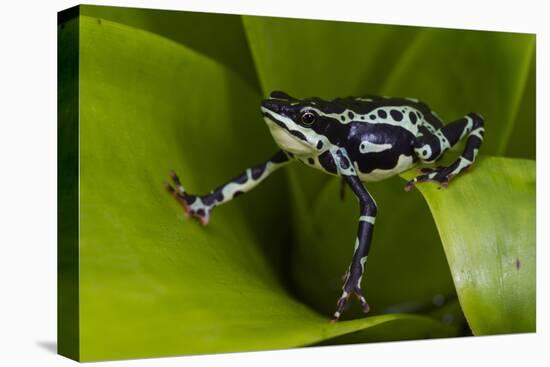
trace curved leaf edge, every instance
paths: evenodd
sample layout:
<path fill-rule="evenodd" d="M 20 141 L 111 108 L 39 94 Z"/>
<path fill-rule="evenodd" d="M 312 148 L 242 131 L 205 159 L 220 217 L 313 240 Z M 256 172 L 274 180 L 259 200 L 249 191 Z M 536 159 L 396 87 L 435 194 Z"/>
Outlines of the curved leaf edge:
<path fill-rule="evenodd" d="M 536 326 L 534 325 L 526 329 L 508 330 L 493 330 L 481 329 L 471 321 L 472 317 L 464 306 L 464 297 L 458 289 L 454 273 L 451 268 L 451 273 L 453 276 L 453 281 L 457 290 L 458 301 L 464 313 L 467 322 L 474 335 L 496 335 L 506 333 L 521 333 L 536 332 Z M 427 190 L 432 190 L 437 187 L 439 189 L 439 185 L 433 182 L 427 182 L 425 183 L 420 183 L 417 188 L 426 202 L 434 219 L 438 231 L 449 266 L 451 267 L 449 255 L 449 246 L 444 239 L 445 237 L 440 226 L 436 213 L 437 200 L 430 200 L 427 196 Z M 496 156 L 483 155 L 478 157 L 478 160 L 494 160 L 492 159 L 504 160 L 512 162 L 529 162 L 533 165 L 533 169 L 536 170 L 535 160 L 520 158 L 515 158 Z M 416 167 L 404 172 L 399 175 L 403 180 L 408 181 L 418 175 Z M 536 303 L 536 294 L 534 300 Z M 427 187 L 423 185 L 430 185 Z M 455 178 L 459 179 L 460 177 Z"/>

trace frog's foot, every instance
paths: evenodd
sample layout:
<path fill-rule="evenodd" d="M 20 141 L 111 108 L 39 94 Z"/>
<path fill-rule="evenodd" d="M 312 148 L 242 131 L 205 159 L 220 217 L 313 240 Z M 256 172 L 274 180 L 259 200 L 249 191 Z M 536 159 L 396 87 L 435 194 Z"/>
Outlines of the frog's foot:
<path fill-rule="evenodd" d="M 454 172 L 454 167 L 439 166 L 435 168 L 429 168 L 427 167 L 418 169 L 422 174 L 416 177 L 408 182 L 405 187 L 405 191 L 410 191 L 414 185 L 418 182 L 422 182 L 431 181 L 439 183 L 440 187 L 444 188 L 448 187 L 449 181 L 454 177 L 453 170 Z"/>
<path fill-rule="evenodd" d="M 173 196 L 184 209 L 184 214 L 187 218 L 192 217 L 198 219 L 202 225 L 207 225 L 210 217 L 211 207 L 203 203 L 201 197 L 186 193 L 178 177 L 174 171 L 170 171 L 170 175 L 175 187 L 167 183 L 165 183 L 166 190 Z"/>
<path fill-rule="evenodd" d="M 336 310 L 331 321 L 332 322 L 338 321 L 344 311 L 349 300 L 352 295 L 356 296 L 360 303 L 364 313 L 369 313 L 370 308 L 364 296 L 363 296 L 361 288 L 356 285 L 360 283 L 359 281 L 352 281 L 350 277 L 346 274 L 345 278 L 346 278 L 342 293 L 342 294 L 338 300 Z"/>

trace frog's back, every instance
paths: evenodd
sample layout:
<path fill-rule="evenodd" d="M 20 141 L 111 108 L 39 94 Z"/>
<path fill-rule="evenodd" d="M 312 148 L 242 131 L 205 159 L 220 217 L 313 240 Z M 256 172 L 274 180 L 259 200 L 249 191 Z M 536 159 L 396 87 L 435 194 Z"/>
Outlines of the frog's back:
<path fill-rule="evenodd" d="M 332 103 L 339 104 L 344 108 L 348 108 L 362 114 L 368 114 L 377 109 L 381 108 L 400 107 L 405 106 L 418 112 L 422 124 L 428 124 L 435 129 L 442 128 L 443 124 L 439 117 L 431 109 L 427 104 L 417 99 L 411 98 L 381 96 L 368 94 L 361 97 L 353 97 L 337 98 L 332 101 Z"/>
<path fill-rule="evenodd" d="M 357 169 L 361 180 L 366 182 L 382 180 L 400 173 L 414 166 L 418 160 L 414 152 L 414 141 L 417 136 L 428 133 L 441 127 L 442 123 L 432 112 L 428 105 L 415 99 L 386 97 L 371 95 L 360 97 L 354 97 L 338 98 L 330 102 L 332 106 L 338 106 L 339 113 L 348 120 L 341 120 L 350 127 L 346 142 L 346 149 Z"/>
<path fill-rule="evenodd" d="M 350 134 L 346 146 L 346 150 L 350 158 L 355 164 L 360 179 L 365 182 L 382 180 L 400 173 L 412 167 L 417 161 L 414 151 L 415 132 L 398 124 L 372 123 L 368 121 L 367 122 L 359 123 L 354 122 L 354 128 L 350 130 Z"/>

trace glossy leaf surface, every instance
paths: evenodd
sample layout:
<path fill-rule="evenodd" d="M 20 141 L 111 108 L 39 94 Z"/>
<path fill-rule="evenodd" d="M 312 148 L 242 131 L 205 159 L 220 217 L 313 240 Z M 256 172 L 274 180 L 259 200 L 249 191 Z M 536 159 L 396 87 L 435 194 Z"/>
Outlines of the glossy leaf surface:
<path fill-rule="evenodd" d="M 478 335 L 506 333 L 531 332 L 535 331 L 536 312 L 535 213 L 536 174 L 534 161 L 482 156 L 471 171 L 452 181 L 447 190 L 438 190 L 437 186 L 430 183 L 417 185 L 427 201 L 438 228 L 462 307 L 473 332 Z M 410 179 L 415 175 L 411 171 L 403 176 Z"/>

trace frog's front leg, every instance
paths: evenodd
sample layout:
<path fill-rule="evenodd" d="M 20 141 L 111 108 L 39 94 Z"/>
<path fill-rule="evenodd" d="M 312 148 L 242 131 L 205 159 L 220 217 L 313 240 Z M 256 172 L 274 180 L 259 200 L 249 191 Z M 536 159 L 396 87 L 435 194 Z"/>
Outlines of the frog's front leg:
<path fill-rule="evenodd" d="M 474 113 L 470 113 L 459 120 L 448 124 L 438 130 L 433 135 L 418 138 L 415 145 L 415 153 L 423 162 L 432 163 L 441 157 L 445 151 L 456 144 L 462 139 L 467 137 L 465 149 L 459 158 L 450 165 L 446 167 L 442 166 L 434 168 L 425 168 L 421 169 L 422 174 L 409 181 L 405 187 L 408 192 L 416 182 L 434 181 L 438 182 L 441 186 L 446 187 L 450 179 L 460 173 L 473 164 L 483 141 L 484 133 L 484 127 L 483 118 L 478 114 Z"/>
<path fill-rule="evenodd" d="M 357 236 L 355 244 L 353 257 L 350 265 L 344 276 L 344 284 L 342 288 L 342 294 L 337 303 L 337 307 L 332 320 L 338 320 L 340 317 L 350 296 L 353 294 L 357 297 L 365 313 L 369 312 L 369 306 L 365 298 L 362 293 L 361 284 L 362 276 L 364 272 L 373 233 L 375 220 L 377 213 L 377 208 L 376 203 L 357 176 L 352 175 L 348 176 L 344 176 L 344 179 L 358 198 L 360 206 L 360 212 Z"/>
<path fill-rule="evenodd" d="M 241 194 L 249 191 L 255 187 L 277 169 L 289 163 L 290 158 L 284 151 L 280 150 L 267 161 L 263 163 L 247 169 L 243 173 L 226 183 L 216 188 L 205 195 L 193 195 L 186 192 L 183 187 L 179 178 L 173 170 L 170 174 L 173 181 L 175 188 L 169 184 L 165 185 L 167 190 L 183 207 L 187 217 L 191 216 L 196 218 L 205 226 L 208 222 L 213 208 L 227 202 Z"/>

